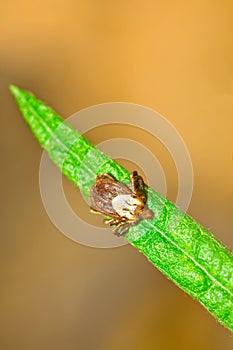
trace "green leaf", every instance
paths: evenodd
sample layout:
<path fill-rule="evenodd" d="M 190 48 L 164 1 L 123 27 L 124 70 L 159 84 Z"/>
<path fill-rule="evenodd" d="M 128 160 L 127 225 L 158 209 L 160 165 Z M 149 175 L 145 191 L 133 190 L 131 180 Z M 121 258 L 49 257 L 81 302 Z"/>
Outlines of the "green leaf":
<path fill-rule="evenodd" d="M 182 212 L 171 203 L 149 187 L 148 192 L 148 206 L 155 214 L 152 220 L 142 221 L 137 225 L 131 228 L 125 237 L 134 246 L 140 251 L 161 271 L 181 288 L 201 303 L 226 327 L 233 331 L 233 254 L 209 232 L 186 214 Z M 104 172 L 109 173 L 119 181 L 129 184 L 129 172 L 93 146 L 81 135 L 69 125 L 49 107 L 37 99 L 31 94 L 14 86 L 9 86 L 26 121 L 41 145 L 48 153 L 52 160 L 73 183 L 78 186 L 85 196 L 89 199 L 91 187 L 95 181 L 96 175 Z"/>

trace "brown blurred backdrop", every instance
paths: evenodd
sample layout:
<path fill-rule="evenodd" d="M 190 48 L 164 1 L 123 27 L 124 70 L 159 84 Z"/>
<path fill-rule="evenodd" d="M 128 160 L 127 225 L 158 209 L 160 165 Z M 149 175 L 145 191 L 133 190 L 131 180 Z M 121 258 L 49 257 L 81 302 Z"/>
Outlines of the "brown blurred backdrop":
<path fill-rule="evenodd" d="M 193 164 L 195 179 L 192 201 L 188 212 L 229 247 L 233 247 L 231 206 L 232 188 L 231 155 L 232 151 L 233 77 L 233 4 L 231 0 L 215 1 L 153 0 L 143 1 L 65 1 L 12 0 L 0 2 L 0 53 L 1 163 L 2 167 L 1 176 L 1 231 L 0 350 L 52 350 L 93 350 L 144 349 L 148 350 L 193 349 L 233 349 L 233 339 L 231 333 L 220 325 L 198 304 L 169 281 L 130 245 L 115 249 L 97 249 L 85 247 L 73 242 L 61 234 L 50 221 L 42 205 L 38 183 L 38 169 L 42 151 L 22 119 L 8 90 L 10 83 L 32 91 L 41 99 L 46 101 L 65 117 L 85 107 L 104 102 L 117 101 L 133 102 L 153 108 L 166 117 L 181 134 L 189 150 Z M 176 193 L 175 168 L 166 161 L 166 152 L 156 153 L 155 140 L 151 144 L 151 148 L 163 165 L 168 183 L 168 198 L 174 200 Z M 108 138 L 112 129 L 89 133 L 89 138 L 94 144 Z M 75 202 L 77 190 L 64 179 L 64 187 L 71 201 Z M 119 138 L 127 135 L 128 130 L 120 127 L 114 131 Z"/>

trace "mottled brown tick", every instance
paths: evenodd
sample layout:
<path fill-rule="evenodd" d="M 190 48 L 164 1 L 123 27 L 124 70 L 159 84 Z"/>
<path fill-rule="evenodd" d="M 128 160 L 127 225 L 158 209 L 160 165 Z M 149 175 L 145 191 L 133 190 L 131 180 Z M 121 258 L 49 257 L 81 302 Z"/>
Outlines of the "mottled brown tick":
<path fill-rule="evenodd" d="M 147 198 L 146 193 L 146 187 L 142 178 L 136 171 L 132 171 L 130 178 L 130 185 L 128 187 L 114 179 L 111 175 L 105 173 L 97 176 L 96 181 L 92 187 L 90 192 L 91 202 L 91 212 L 103 214 L 111 218 L 103 221 L 111 226 L 117 225 L 116 226 L 113 231 L 116 235 L 121 236 L 125 234 L 129 230 L 130 226 L 137 224 L 140 220 L 147 219 L 152 219 L 154 215 L 152 211 L 146 207 Z"/>

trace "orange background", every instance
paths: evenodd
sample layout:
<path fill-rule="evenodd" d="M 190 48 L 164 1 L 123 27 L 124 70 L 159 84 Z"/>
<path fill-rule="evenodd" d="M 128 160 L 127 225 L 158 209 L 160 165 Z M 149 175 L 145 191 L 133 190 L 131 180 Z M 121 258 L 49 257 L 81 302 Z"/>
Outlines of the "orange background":
<path fill-rule="evenodd" d="M 42 205 L 38 183 L 38 169 L 42 151 L 22 119 L 7 89 L 10 83 L 32 91 L 66 117 L 85 107 L 104 102 L 121 101 L 137 103 L 155 109 L 169 120 L 183 137 L 192 158 L 195 180 L 192 201 L 188 212 L 229 247 L 233 247 L 231 211 L 232 186 L 231 155 L 232 151 L 233 79 L 233 1 L 186 1 L 182 0 L 158 1 L 29 1 L 0 2 L 0 79 L 1 135 L 1 194 L 1 276 L 0 348 L 4 350 L 27 349 L 85 350 L 190 349 L 232 349 L 233 343 L 231 333 L 220 325 L 198 304 L 168 280 L 130 245 L 115 249 L 94 249 L 74 243 L 59 232 L 50 221 Z M 176 192 L 175 169 L 165 160 L 170 157 L 163 150 L 158 154 L 155 139 L 150 146 L 163 165 L 168 183 L 168 198 L 174 201 Z M 103 129 L 89 134 L 89 139 L 94 143 L 109 138 L 111 130 Z M 78 212 L 80 208 L 75 200 L 78 191 L 64 179 L 65 191 Z M 120 127 L 113 132 L 119 137 L 126 137 L 128 130 Z"/>

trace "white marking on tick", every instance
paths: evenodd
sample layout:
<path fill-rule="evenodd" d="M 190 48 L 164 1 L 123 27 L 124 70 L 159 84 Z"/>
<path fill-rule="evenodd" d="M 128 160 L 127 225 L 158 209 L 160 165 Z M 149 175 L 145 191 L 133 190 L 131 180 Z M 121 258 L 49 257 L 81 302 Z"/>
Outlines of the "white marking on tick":
<path fill-rule="evenodd" d="M 138 207 L 142 207 L 142 202 L 139 198 L 133 197 L 129 194 L 125 195 L 119 195 L 114 198 L 113 197 L 112 204 L 113 208 L 121 217 L 125 217 L 130 220 L 134 220 L 136 219 L 135 214 L 135 212 Z"/>

